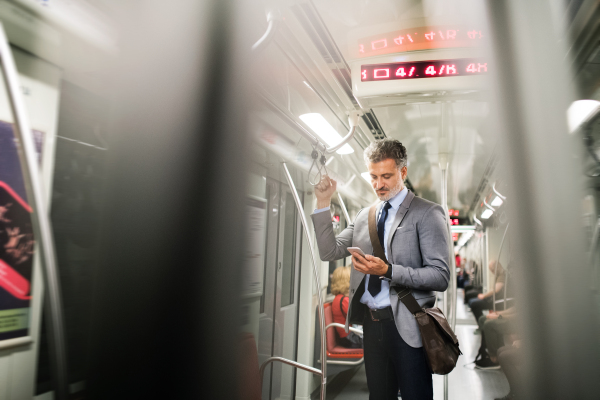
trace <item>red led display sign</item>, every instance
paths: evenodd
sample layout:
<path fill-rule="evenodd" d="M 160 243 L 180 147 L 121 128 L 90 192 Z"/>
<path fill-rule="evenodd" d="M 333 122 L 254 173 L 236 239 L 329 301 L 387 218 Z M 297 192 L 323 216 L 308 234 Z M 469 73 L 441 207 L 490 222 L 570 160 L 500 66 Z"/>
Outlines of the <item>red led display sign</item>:
<path fill-rule="evenodd" d="M 481 45 L 486 35 L 480 28 L 464 25 L 460 26 L 440 26 L 418 27 L 394 31 L 358 39 L 352 50 L 355 56 L 360 57 L 369 57 L 378 55 L 403 52 L 438 48 L 469 47 L 477 46 Z"/>
<path fill-rule="evenodd" d="M 361 82 L 389 80 L 414 79 L 442 77 L 475 75 L 486 74 L 488 71 L 488 63 L 481 59 L 452 59 L 448 60 L 421 61 L 400 63 L 361 65 Z"/>

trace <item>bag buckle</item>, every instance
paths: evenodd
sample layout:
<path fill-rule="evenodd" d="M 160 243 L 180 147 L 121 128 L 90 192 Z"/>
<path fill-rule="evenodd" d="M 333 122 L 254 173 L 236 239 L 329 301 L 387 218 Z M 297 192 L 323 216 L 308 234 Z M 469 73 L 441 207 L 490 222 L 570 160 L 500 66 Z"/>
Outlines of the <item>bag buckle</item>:
<path fill-rule="evenodd" d="M 373 314 L 373 310 L 369 308 L 369 311 L 372 321 L 376 322 L 380 321 L 379 319 L 375 318 Z"/>

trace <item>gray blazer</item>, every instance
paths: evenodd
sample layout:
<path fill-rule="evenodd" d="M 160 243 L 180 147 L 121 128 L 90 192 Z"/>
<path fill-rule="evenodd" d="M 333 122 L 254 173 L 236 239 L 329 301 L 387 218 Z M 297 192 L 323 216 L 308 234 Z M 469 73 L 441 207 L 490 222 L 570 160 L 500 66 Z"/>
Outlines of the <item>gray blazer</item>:
<path fill-rule="evenodd" d="M 416 196 L 410 190 L 398 211 L 391 227 L 392 234 L 388 235 L 388 260 L 392 265 L 393 276 L 390 285 L 390 301 L 398 331 L 405 342 L 415 348 L 422 346 L 421 337 L 415 317 L 395 295 L 404 287 L 411 288 L 414 296 L 421 306 L 430 307 L 435 303 L 435 291 L 444 291 L 448 288 L 449 274 L 449 237 L 444 209 L 439 205 Z M 374 254 L 368 232 L 368 207 L 360 210 L 354 222 L 336 237 L 334 233 L 330 214 L 325 212 L 312 215 L 320 256 L 323 261 L 332 261 L 350 256 L 347 247 L 359 247 L 367 254 Z M 352 268 L 350 287 L 350 303 L 346 323 L 346 333 L 350 323 L 362 324 L 367 312 L 367 307 L 359 301 L 365 289 L 363 283 L 365 275 Z"/>

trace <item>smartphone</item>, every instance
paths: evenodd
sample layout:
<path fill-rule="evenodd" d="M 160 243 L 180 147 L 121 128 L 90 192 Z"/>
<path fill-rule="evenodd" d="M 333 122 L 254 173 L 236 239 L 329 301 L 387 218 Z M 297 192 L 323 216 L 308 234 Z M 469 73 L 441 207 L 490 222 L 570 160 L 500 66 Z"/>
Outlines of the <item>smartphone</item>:
<path fill-rule="evenodd" d="M 352 254 L 359 254 L 363 257 L 365 257 L 365 253 L 358 247 L 348 247 L 347 250 Z"/>

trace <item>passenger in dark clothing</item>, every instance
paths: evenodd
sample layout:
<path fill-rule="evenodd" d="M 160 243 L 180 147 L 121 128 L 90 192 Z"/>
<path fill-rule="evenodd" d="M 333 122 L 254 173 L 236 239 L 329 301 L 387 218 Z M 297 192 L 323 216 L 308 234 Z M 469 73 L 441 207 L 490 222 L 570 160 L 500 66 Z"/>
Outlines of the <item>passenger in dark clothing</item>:
<path fill-rule="evenodd" d="M 496 293 L 496 301 L 501 297 L 506 275 L 502 266 L 499 262 L 491 261 L 488 267 L 492 274 L 496 274 L 496 264 L 498 268 L 498 271 L 494 289 L 482 294 L 483 293 L 478 294 L 477 298 L 473 298 L 468 301 L 469 306 L 478 322 L 483 314 L 483 310 L 489 310 L 493 308 L 494 293 Z"/>
<path fill-rule="evenodd" d="M 517 339 L 512 346 L 505 346 L 498 349 L 498 359 L 501 367 L 509 383 L 510 389 L 509 394 L 504 397 L 495 399 L 496 400 L 515 400 L 520 399 L 519 394 L 523 392 L 519 389 L 520 385 L 521 367 L 521 357 L 520 353 L 521 341 Z"/>

